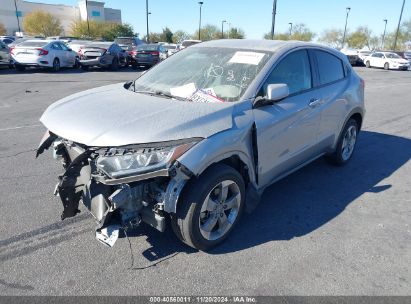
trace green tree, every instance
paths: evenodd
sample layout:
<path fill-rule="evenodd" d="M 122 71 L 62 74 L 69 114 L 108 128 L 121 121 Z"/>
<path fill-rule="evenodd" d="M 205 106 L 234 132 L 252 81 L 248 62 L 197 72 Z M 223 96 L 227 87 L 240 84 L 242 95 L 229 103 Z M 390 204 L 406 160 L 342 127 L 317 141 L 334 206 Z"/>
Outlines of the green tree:
<path fill-rule="evenodd" d="M 221 38 L 221 31 L 217 26 L 209 24 L 201 28 L 201 40 L 204 41 L 219 39 Z M 192 39 L 198 39 L 198 30 L 192 35 Z"/>
<path fill-rule="evenodd" d="M 59 20 L 49 13 L 44 11 L 38 10 L 27 14 L 24 19 L 23 22 L 24 31 L 31 35 L 41 35 L 46 37 L 51 36 L 57 36 L 62 33 L 63 29 Z"/>
<path fill-rule="evenodd" d="M 372 35 L 372 31 L 366 26 L 359 26 L 354 32 L 350 33 L 347 37 L 347 43 L 350 48 L 360 49 L 366 47 L 367 47 L 372 50 L 371 42 L 375 42 L 374 36 Z"/>
<path fill-rule="evenodd" d="M 239 28 L 235 27 L 234 27 L 230 29 L 227 35 L 228 38 L 233 39 L 243 39 L 245 38 L 245 34 L 243 30 Z"/>
<path fill-rule="evenodd" d="M 105 26 L 103 22 L 99 22 L 94 20 L 89 20 L 89 24 L 85 21 L 78 21 L 73 23 L 71 27 L 71 35 L 75 37 L 94 39 L 98 38 L 102 38 L 105 28 Z"/>
<path fill-rule="evenodd" d="M 343 36 L 343 30 L 339 29 L 328 29 L 323 32 L 319 38 L 319 42 L 321 42 L 329 46 L 334 48 L 338 48 L 341 47 Z"/>
<path fill-rule="evenodd" d="M 102 33 L 102 38 L 105 40 L 111 41 L 115 39 L 117 37 L 131 37 L 138 36 L 138 34 L 135 34 L 133 28 L 130 24 L 124 23 L 126 24 L 112 23 L 105 23 L 104 25 L 104 29 Z"/>
<path fill-rule="evenodd" d="M 191 38 L 190 34 L 187 33 L 187 32 L 180 30 L 179 30 L 173 33 L 173 43 L 181 43 L 183 41 Z M 196 40 L 198 37 L 197 35 L 197 37 Z"/>
<path fill-rule="evenodd" d="M 164 28 L 161 36 L 162 40 L 163 41 L 168 43 L 172 43 L 173 41 L 173 32 L 167 27 L 165 28 Z"/>
<path fill-rule="evenodd" d="M 0 35 L 6 35 L 6 29 L 3 23 L 0 22 Z"/>
<path fill-rule="evenodd" d="M 274 35 L 274 40 L 289 40 L 308 41 L 312 41 L 316 34 L 309 29 L 305 24 L 301 23 L 294 26 L 292 34 L 290 36 L 289 32 L 282 33 L 278 33 Z M 270 40 L 271 38 L 271 32 L 267 32 L 263 37 L 265 39 Z"/>

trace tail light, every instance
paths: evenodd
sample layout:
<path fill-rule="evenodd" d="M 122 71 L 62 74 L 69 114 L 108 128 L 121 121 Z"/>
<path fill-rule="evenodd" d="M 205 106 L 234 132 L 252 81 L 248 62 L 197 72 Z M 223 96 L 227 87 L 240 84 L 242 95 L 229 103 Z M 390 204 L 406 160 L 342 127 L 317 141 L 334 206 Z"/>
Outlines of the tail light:
<path fill-rule="evenodd" d="M 10 54 L 14 55 L 14 48 L 12 47 L 8 50 L 10 50 Z"/>
<path fill-rule="evenodd" d="M 152 56 L 158 57 L 159 56 L 159 52 L 157 51 L 153 51 L 155 52 L 150 52 Z"/>
<path fill-rule="evenodd" d="M 137 51 L 132 51 L 128 52 L 129 54 L 129 55 L 133 56 L 137 55 Z"/>
<path fill-rule="evenodd" d="M 39 56 L 43 56 L 48 55 L 49 52 L 46 50 L 40 48 L 36 50 L 39 50 Z"/>

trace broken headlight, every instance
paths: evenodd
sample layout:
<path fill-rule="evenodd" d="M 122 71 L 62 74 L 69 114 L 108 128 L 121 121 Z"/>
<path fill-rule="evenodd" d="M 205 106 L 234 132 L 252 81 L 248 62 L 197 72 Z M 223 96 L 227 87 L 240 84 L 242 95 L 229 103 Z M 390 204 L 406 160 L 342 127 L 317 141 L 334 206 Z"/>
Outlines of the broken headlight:
<path fill-rule="evenodd" d="M 192 142 L 173 146 L 153 148 L 133 149 L 120 149 L 116 150 L 110 149 L 109 153 L 110 154 L 98 157 L 96 162 L 97 168 L 113 179 L 123 178 L 160 170 L 168 168 L 176 159 L 182 155 L 199 141 L 194 141 Z"/>

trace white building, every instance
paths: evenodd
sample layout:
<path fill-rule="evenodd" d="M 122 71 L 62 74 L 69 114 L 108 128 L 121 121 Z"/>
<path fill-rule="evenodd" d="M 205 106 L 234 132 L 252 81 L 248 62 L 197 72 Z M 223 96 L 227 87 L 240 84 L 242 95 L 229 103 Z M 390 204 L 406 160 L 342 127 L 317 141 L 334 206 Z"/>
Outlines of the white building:
<path fill-rule="evenodd" d="M 78 6 L 71 6 L 60 4 L 47 4 L 35 2 L 31 2 L 22 0 L 0 0 L 0 22 L 5 25 L 8 35 L 14 35 L 19 29 L 19 25 L 20 23 L 20 28 L 24 33 L 23 23 L 24 17 L 29 13 L 36 10 L 41 10 L 50 13 L 55 17 L 59 19 L 64 30 L 62 35 L 69 35 L 70 33 L 72 23 L 79 20 L 87 20 L 87 14 L 90 21 L 93 20 L 121 23 L 121 10 L 118 9 L 106 8 L 104 2 L 88 0 L 86 6 L 86 0 L 79 0 Z"/>

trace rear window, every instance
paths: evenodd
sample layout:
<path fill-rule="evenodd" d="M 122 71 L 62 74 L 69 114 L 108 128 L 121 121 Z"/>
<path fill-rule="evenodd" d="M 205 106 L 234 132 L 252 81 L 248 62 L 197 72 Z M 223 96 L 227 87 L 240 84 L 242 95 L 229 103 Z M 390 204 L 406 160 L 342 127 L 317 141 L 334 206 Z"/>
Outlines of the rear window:
<path fill-rule="evenodd" d="M 117 38 L 113 41 L 118 44 L 129 45 L 135 45 L 135 40 L 131 38 Z"/>
<path fill-rule="evenodd" d="M 160 45 L 142 45 L 137 48 L 137 50 L 142 51 L 154 51 L 158 50 L 159 46 Z"/>
<path fill-rule="evenodd" d="M 184 47 L 188 47 L 199 43 L 200 42 L 194 41 L 183 41 L 182 46 Z"/>
<path fill-rule="evenodd" d="M 26 41 L 21 43 L 17 46 L 22 47 L 43 47 L 47 45 L 48 43 L 49 42 L 33 41 Z"/>
<path fill-rule="evenodd" d="M 110 44 L 89 44 L 85 46 L 88 48 L 103 48 L 107 49 L 112 45 Z"/>
<path fill-rule="evenodd" d="M 327 52 L 316 50 L 314 50 L 317 60 L 318 65 L 320 80 L 320 84 L 322 85 L 334 82 L 344 78 L 345 76 L 344 72 L 343 63 L 339 58 Z"/>

